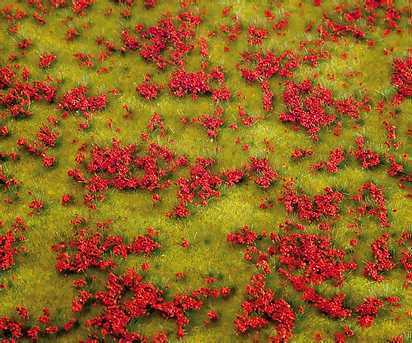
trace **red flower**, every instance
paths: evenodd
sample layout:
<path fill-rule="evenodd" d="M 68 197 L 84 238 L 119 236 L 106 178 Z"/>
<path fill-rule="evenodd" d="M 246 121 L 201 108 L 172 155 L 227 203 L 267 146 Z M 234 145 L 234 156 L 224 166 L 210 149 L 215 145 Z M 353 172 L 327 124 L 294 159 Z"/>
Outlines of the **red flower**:
<path fill-rule="evenodd" d="M 44 54 L 40 56 L 39 65 L 40 68 L 45 69 L 49 68 L 56 60 L 57 58 L 57 56 L 52 54 Z"/>
<path fill-rule="evenodd" d="M 389 271 L 395 268 L 395 265 L 393 261 L 392 256 L 388 248 L 388 242 L 390 237 L 387 232 L 380 237 L 372 243 L 371 248 L 372 248 L 372 252 L 376 262 L 367 262 L 364 271 L 364 275 L 376 281 L 381 281 L 385 278 L 380 273 Z"/>

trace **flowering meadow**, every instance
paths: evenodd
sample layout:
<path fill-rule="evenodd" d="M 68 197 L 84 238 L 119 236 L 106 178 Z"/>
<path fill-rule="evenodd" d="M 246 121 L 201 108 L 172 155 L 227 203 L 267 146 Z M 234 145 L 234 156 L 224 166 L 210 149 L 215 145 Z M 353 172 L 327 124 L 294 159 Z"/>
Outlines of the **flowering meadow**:
<path fill-rule="evenodd" d="M 412 342 L 412 6 L 407 0 L 0 0 L 0 342 L 166 343 L 299 342 Z"/>

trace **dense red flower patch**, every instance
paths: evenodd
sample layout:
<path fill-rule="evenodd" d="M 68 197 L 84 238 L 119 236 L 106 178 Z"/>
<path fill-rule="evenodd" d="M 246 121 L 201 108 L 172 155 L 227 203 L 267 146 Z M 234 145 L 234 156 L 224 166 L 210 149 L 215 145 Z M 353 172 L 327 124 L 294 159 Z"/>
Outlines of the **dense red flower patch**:
<path fill-rule="evenodd" d="M 6 108 L 10 116 L 14 118 L 24 117 L 28 117 L 31 115 L 30 106 L 32 102 L 43 101 L 50 103 L 54 100 L 57 89 L 53 86 L 51 84 L 50 80 L 46 81 L 34 81 L 30 83 L 26 80 L 20 81 L 10 66 L 0 68 L 0 88 L 5 91 L 0 93 L 0 107 Z"/>
<path fill-rule="evenodd" d="M 275 271 L 288 280 L 296 291 L 302 294 L 302 300 L 308 303 L 331 318 L 344 320 L 356 314 L 359 326 L 368 327 L 372 325 L 374 320 L 385 303 L 392 306 L 399 306 L 401 300 L 395 296 L 391 296 L 381 299 L 374 297 L 367 298 L 361 303 L 352 308 L 346 307 L 344 301 L 346 297 L 346 293 L 338 293 L 330 298 L 323 297 L 315 287 L 331 280 L 336 287 L 340 287 L 344 282 L 349 272 L 357 270 L 358 264 L 350 259 L 342 249 L 334 248 L 331 240 L 324 235 L 300 233 L 288 233 L 290 225 L 281 225 L 287 233 L 258 233 L 245 226 L 238 230 L 227 234 L 227 241 L 232 244 L 244 246 L 244 259 L 253 262 L 261 272 L 254 274 L 246 288 L 246 299 L 242 304 L 242 311 L 234 321 L 236 331 L 243 334 L 251 330 L 258 330 L 268 326 L 271 321 L 277 325 L 278 335 L 272 339 L 276 342 L 284 342 L 293 337 L 293 329 L 296 316 L 292 307 L 283 299 L 276 300 L 273 290 L 266 287 L 266 277 Z M 377 261 L 374 267 L 389 270 L 395 267 L 386 246 L 389 235 L 385 234 L 373 243 L 372 248 Z M 337 333 L 336 338 L 339 342 L 344 341 L 345 336 L 354 336 L 354 332 L 346 328 L 343 333 Z M 401 244 L 410 238 L 406 233 L 400 241 Z M 270 268 L 272 264 L 279 267 Z M 266 245 L 269 237 L 270 245 Z"/>
<path fill-rule="evenodd" d="M 16 256 L 24 252 L 25 252 L 25 248 L 20 243 L 25 240 L 24 232 L 28 229 L 27 225 L 24 220 L 20 217 L 16 217 L 11 229 L 10 229 L 3 233 L 0 232 L 0 272 L 11 269 L 15 264 L 15 260 Z M 6 286 L 0 283 L 0 290 Z M 0 227 L 4 225 L 0 220 Z"/>
<path fill-rule="evenodd" d="M 173 73 L 169 82 L 169 86 L 170 90 L 174 96 L 178 97 L 182 97 L 186 95 L 191 95 L 195 100 L 199 95 L 208 94 L 211 90 L 209 84 L 209 77 L 207 73 L 203 71 L 195 72 L 188 72 L 184 70 L 178 70 Z"/>
<path fill-rule="evenodd" d="M 102 193 L 109 188 L 114 188 L 120 190 L 131 190 L 142 189 L 152 192 L 158 191 L 167 188 L 172 184 L 171 177 L 174 171 L 187 164 L 187 159 L 183 156 L 176 156 L 173 152 L 166 148 L 156 144 L 149 144 L 146 149 L 140 155 L 136 145 L 133 144 L 124 146 L 117 140 L 113 140 L 111 147 L 104 147 L 94 146 L 90 151 L 90 161 L 83 161 L 86 157 L 83 152 L 80 152 L 78 163 L 84 166 L 90 176 L 85 176 L 79 168 L 68 170 L 68 175 L 78 182 L 86 184 L 87 193 L 84 198 L 86 204 L 93 207 L 93 202 L 102 198 Z"/>
<path fill-rule="evenodd" d="M 135 29 L 138 36 L 133 36 L 129 35 L 122 37 L 125 44 L 130 50 L 137 50 L 141 57 L 150 62 L 155 64 L 160 70 L 164 69 L 169 65 L 175 65 L 179 66 L 183 65 L 183 58 L 194 49 L 193 41 L 196 28 L 201 24 L 201 18 L 188 11 L 189 12 L 183 12 L 176 16 L 166 15 L 159 20 L 156 25 L 152 26 L 146 28 L 143 24 L 136 24 Z"/>
<path fill-rule="evenodd" d="M 310 134 L 313 140 L 318 140 L 318 135 L 321 129 L 330 125 L 335 122 L 337 118 L 337 114 L 348 116 L 357 120 L 360 116 L 360 110 L 369 108 L 363 103 L 351 98 L 347 98 L 342 100 L 334 99 L 332 92 L 324 87 L 314 85 L 310 80 L 306 80 L 299 83 L 292 81 L 287 81 L 283 95 L 283 100 L 288 109 L 288 112 L 281 113 L 279 117 L 282 122 L 291 122 L 301 127 Z M 335 114 L 329 110 L 333 108 L 337 113 Z"/>
<path fill-rule="evenodd" d="M 412 56 L 408 56 L 403 59 L 397 58 L 394 59 L 393 64 L 392 85 L 397 88 L 397 93 L 394 99 L 394 101 L 398 103 L 404 100 L 404 99 L 412 96 Z"/>
<path fill-rule="evenodd" d="M 161 88 L 161 86 L 152 82 L 150 76 L 146 76 L 143 83 L 139 84 L 136 88 L 136 90 L 139 94 L 139 95 L 147 100 L 152 100 L 157 98 L 160 92 Z"/>
<path fill-rule="evenodd" d="M 313 165 L 312 168 L 316 170 L 321 170 L 325 169 L 326 170 L 330 173 L 337 173 L 339 170 L 340 165 L 345 161 L 345 153 L 343 149 L 341 148 L 337 148 L 335 149 L 330 151 L 329 155 L 329 159 L 326 161 L 319 162 Z"/>
<path fill-rule="evenodd" d="M 354 156 L 361 164 L 362 168 L 369 169 L 377 166 L 381 163 L 379 155 L 375 152 L 369 149 L 364 149 L 365 140 L 364 137 L 360 136 L 358 137 L 357 137 L 355 141 L 357 146 L 357 149 L 352 152 Z"/>
<path fill-rule="evenodd" d="M 251 157 L 247 168 L 249 173 L 249 176 L 254 182 L 256 184 L 264 189 L 266 189 L 271 186 L 273 182 L 275 182 L 278 178 L 278 174 L 270 165 L 268 159 L 262 159 L 254 157 Z"/>
<path fill-rule="evenodd" d="M 354 200 L 360 204 L 357 208 L 357 212 L 362 216 L 367 215 L 376 217 L 382 227 L 389 227 L 390 225 L 388 215 L 388 211 L 385 204 L 385 198 L 383 193 L 383 189 L 378 186 L 372 182 L 369 182 L 364 184 L 360 187 L 359 192 L 353 196 L 353 200 Z"/>
<path fill-rule="evenodd" d="M 115 266 L 114 262 L 108 254 L 110 251 L 116 256 L 120 256 L 125 258 L 130 254 L 145 254 L 149 255 L 161 246 L 148 235 L 136 237 L 132 243 L 128 244 L 124 243 L 122 237 L 118 236 L 112 236 L 104 237 L 99 233 L 90 235 L 83 229 L 74 239 L 67 243 L 55 245 L 53 249 L 58 253 L 57 257 L 56 268 L 59 272 L 72 273 L 76 273 L 83 272 L 92 267 L 104 270 Z"/>
<path fill-rule="evenodd" d="M 70 112 L 74 112 L 79 111 L 85 115 L 90 112 L 94 112 L 104 110 L 107 104 L 107 95 L 103 94 L 96 96 L 88 96 L 88 88 L 84 86 L 80 86 L 72 89 L 63 95 L 62 99 L 58 102 L 58 108 L 64 111 Z"/>
<path fill-rule="evenodd" d="M 322 217 L 336 217 L 340 212 L 339 206 L 345 196 L 342 193 L 334 190 L 330 187 L 325 188 L 323 194 L 314 195 L 313 199 L 304 193 L 298 192 L 296 190 L 293 182 L 286 182 L 283 187 L 282 196 L 278 199 L 284 206 L 287 212 L 290 213 L 296 212 L 300 220 L 313 221 L 318 220 Z"/>
<path fill-rule="evenodd" d="M 219 188 L 223 182 L 223 180 L 220 176 L 213 173 L 211 169 L 215 162 L 214 160 L 199 157 L 196 162 L 190 169 L 190 177 L 186 178 L 181 177 L 176 182 L 179 187 L 177 194 L 177 198 L 179 199 L 179 203 L 174 210 L 173 213 L 176 217 L 186 217 L 191 214 L 187 206 L 190 204 L 197 206 L 205 206 L 211 198 L 215 198 L 220 196 Z"/>
<path fill-rule="evenodd" d="M 381 274 L 382 272 L 386 272 L 394 269 L 395 265 L 392 257 L 390 252 L 388 248 L 388 242 L 390 237 L 387 232 L 380 237 L 372 243 L 371 247 L 375 262 L 367 262 L 364 271 L 364 275 L 376 281 L 381 281 L 385 278 Z"/>

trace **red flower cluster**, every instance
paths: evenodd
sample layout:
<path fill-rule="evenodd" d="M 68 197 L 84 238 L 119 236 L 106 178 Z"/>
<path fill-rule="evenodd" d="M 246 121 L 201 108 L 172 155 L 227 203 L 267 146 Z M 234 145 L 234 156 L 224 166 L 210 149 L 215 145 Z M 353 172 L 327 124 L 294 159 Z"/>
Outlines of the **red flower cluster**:
<path fill-rule="evenodd" d="M 249 178 L 253 180 L 255 184 L 265 189 L 269 188 L 279 177 L 278 173 L 271 167 L 268 160 L 264 158 L 251 157 L 248 164 L 247 169 L 249 176 Z"/>
<path fill-rule="evenodd" d="M 386 35 L 393 31 L 399 31 L 399 22 L 401 18 L 402 11 L 395 8 L 394 3 L 392 2 L 380 1 L 364 1 L 362 6 L 354 6 L 350 7 L 344 6 L 339 6 L 335 9 L 335 13 L 325 13 L 322 22 L 317 29 L 322 39 L 329 39 L 335 41 L 341 37 L 348 35 L 361 40 L 364 38 L 367 32 L 371 32 L 377 24 L 379 19 L 383 19 L 386 25 L 384 33 Z M 384 15 L 380 15 L 378 10 L 382 9 Z"/>
<path fill-rule="evenodd" d="M 242 54 L 242 63 L 240 67 L 241 75 L 247 82 L 252 83 L 258 82 L 262 91 L 263 96 L 262 99 L 263 109 L 267 112 L 271 111 L 273 106 L 273 92 L 270 90 L 269 81 L 273 76 L 278 75 L 285 78 L 291 77 L 293 71 L 297 68 L 299 64 L 297 59 L 291 51 L 287 50 L 278 57 L 273 53 L 269 51 L 265 54 L 261 53 L 252 53 L 246 52 Z M 242 66 L 245 65 L 254 67 L 252 70 Z"/>
<path fill-rule="evenodd" d="M 264 54 L 260 52 L 256 53 L 244 52 L 242 55 L 242 62 L 240 68 L 241 75 L 249 83 L 266 81 L 277 75 L 286 78 L 291 77 L 293 72 L 299 65 L 297 58 L 291 51 L 287 50 L 277 56 L 269 51 Z M 242 65 L 251 66 L 255 66 L 252 70 Z"/>
<path fill-rule="evenodd" d="M 224 111 L 219 108 L 211 115 L 207 114 L 204 114 L 197 118 L 192 119 L 192 122 L 200 122 L 200 123 L 207 131 L 207 135 L 211 138 L 216 138 L 219 132 L 221 127 L 224 125 L 224 121 L 222 117 L 223 112 Z"/>
<path fill-rule="evenodd" d="M 296 192 L 294 182 L 286 182 L 283 187 L 282 196 L 278 199 L 285 207 L 286 211 L 289 213 L 297 212 L 299 219 L 309 221 L 319 220 L 322 216 L 329 217 L 336 217 L 340 211 L 339 207 L 344 197 L 342 193 L 338 191 L 334 191 L 331 187 L 326 187 L 324 190 L 324 194 L 315 195 L 312 200 L 307 194 L 300 194 Z"/>
<path fill-rule="evenodd" d="M 39 66 L 41 69 L 45 69 L 50 68 L 51 65 L 56 61 L 57 57 L 57 56 L 53 54 L 49 54 L 45 53 L 47 54 L 42 54 L 39 59 Z"/>
<path fill-rule="evenodd" d="M 255 244 L 255 240 L 256 241 L 262 237 L 258 234 L 250 229 L 249 226 L 245 225 L 239 230 L 234 232 L 230 232 L 227 236 L 227 241 L 233 244 L 238 245 L 251 245 Z"/>
<path fill-rule="evenodd" d="M 266 286 L 265 274 L 257 274 L 252 277 L 250 282 L 246 287 L 246 293 L 247 299 L 241 304 L 242 310 L 241 314 L 238 314 L 234 322 L 235 330 L 243 335 L 250 330 L 258 330 L 267 326 L 271 322 L 275 322 L 277 333 L 276 337 L 271 338 L 271 342 L 281 343 L 282 342 L 288 342 L 291 337 L 296 320 L 296 316 L 290 304 L 283 299 L 276 299 L 275 294 L 270 288 Z"/>
<path fill-rule="evenodd" d="M 5 173 L 1 164 L 0 167 L 0 189 L 5 192 L 13 188 L 13 187 L 17 187 L 19 183 L 18 180 L 5 174 Z M 0 159 L 2 159 L 2 156 L 0 152 Z"/>
<path fill-rule="evenodd" d="M 289 273 L 298 272 L 296 276 L 310 284 L 318 285 L 327 280 L 333 280 L 336 285 L 341 285 L 344 280 L 344 272 L 357 269 L 357 264 L 353 262 L 348 263 L 344 261 L 345 254 L 343 250 L 334 249 L 330 240 L 320 235 L 293 233 L 282 237 L 271 235 L 276 247 L 276 254 L 279 255 L 279 261 L 282 266 Z"/>
<path fill-rule="evenodd" d="M 21 242 L 25 240 L 24 234 L 22 233 L 28 229 L 27 225 L 24 220 L 20 217 L 16 217 L 11 229 L 4 233 L 5 234 L 0 234 L 0 272 L 11 269 L 15 264 L 15 257 L 21 253 L 25 252 L 25 247 L 21 246 Z M 0 289 L 6 286 L 0 283 Z M 0 332 L 1 334 L 1 327 Z"/>
<path fill-rule="evenodd" d="M 149 255 L 160 248 L 160 244 L 153 240 L 153 237 L 149 235 L 139 236 L 135 238 L 131 244 L 125 244 L 121 236 L 111 236 L 103 237 L 101 233 L 89 234 L 86 230 L 82 229 L 75 238 L 71 240 L 68 244 L 64 243 L 57 244 L 53 246 L 53 250 L 57 253 L 56 261 L 56 268 L 59 272 L 66 273 L 76 273 L 83 272 L 91 268 L 97 268 L 103 270 L 114 267 L 115 263 L 109 253 L 126 258 L 130 254 L 142 254 Z"/>
<path fill-rule="evenodd" d="M 395 263 L 394 265 L 393 259 L 388 247 L 388 244 L 390 236 L 387 232 L 373 242 L 371 246 L 372 252 L 376 262 L 367 262 L 364 271 L 364 275 L 376 281 L 381 281 L 385 278 L 380 273 L 389 271 L 395 268 Z"/>
<path fill-rule="evenodd" d="M 411 283 L 412 285 L 412 252 L 408 248 L 406 249 L 401 251 L 401 254 L 400 263 L 407 274 L 406 276 L 406 280 L 404 286 L 406 289 Z M 410 246 L 411 244 L 412 246 L 412 232 L 410 231 L 406 231 L 402 232 L 401 237 L 398 242 L 400 246 L 405 245 L 408 241 Z"/>
<path fill-rule="evenodd" d="M 381 163 L 379 154 L 369 149 L 364 149 L 365 140 L 364 137 L 360 136 L 358 137 L 357 137 L 355 141 L 357 146 L 356 150 L 352 151 L 353 156 L 354 154 L 355 159 L 359 161 L 364 169 L 369 169 L 373 168 L 377 166 Z"/>
<path fill-rule="evenodd" d="M 43 100 L 51 103 L 54 99 L 56 92 L 56 88 L 50 85 L 50 81 L 35 81 L 31 83 L 25 82 L 21 82 L 15 78 L 15 74 L 10 67 L 0 68 L 0 89 L 5 89 L 6 91 L 0 95 L 0 107 L 5 107 L 8 111 L 11 117 L 15 118 L 22 117 L 27 117 L 31 115 L 30 109 L 30 105 L 34 102 Z"/>
<path fill-rule="evenodd" d="M 402 59 L 400 58 L 396 58 L 393 60 L 393 64 L 392 85 L 397 88 L 397 93 L 394 99 L 394 103 L 400 103 L 406 98 L 412 97 L 412 56 L 409 56 Z"/>
<path fill-rule="evenodd" d="M 45 145 L 45 146 L 50 147 L 55 147 L 59 134 L 55 132 L 49 127 L 45 125 L 43 125 L 40 129 L 37 134 L 37 139 Z"/>
<path fill-rule="evenodd" d="M 209 200 L 212 198 L 220 197 L 220 193 L 219 188 L 223 182 L 222 178 L 211 171 L 211 169 L 215 162 L 213 159 L 209 159 L 198 157 L 194 166 L 190 167 L 190 178 L 185 178 L 181 177 L 175 182 L 179 187 L 177 194 L 177 198 L 179 199 L 179 203 L 171 215 L 178 217 L 186 217 L 191 214 L 187 206 L 190 204 L 197 206 L 206 206 Z"/>
<path fill-rule="evenodd" d="M 143 277 L 130 269 L 120 276 L 109 272 L 107 279 L 105 291 L 98 291 L 94 294 L 84 291 L 76 301 L 77 304 L 80 300 L 80 308 L 84 302 L 91 302 L 95 305 L 100 304 L 103 308 L 102 312 L 95 317 L 86 321 L 86 325 L 92 331 L 89 335 L 90 340 L 111 338 L 116 340 L 128 342 L 136 341 L 141 342 L 147 341 L 146 337 L 139 333 L 129 331 L 128 326 L 130 322 L 140 318 L 146 318 L 156 313 L 167 319 L 175 321 L 177 326 L 177 337 L 183 337 L 185 329 L 190 322 L 188 312 L 197 311 L 203 307 L 206 299 L 226 298 L 230 293 L 230 288 L 212 288 L 202 287 L 186 294 L 175 295 L 171 300 L 167 300 L 164 295 L 164 291 L 160 289 L 152 283 L 144 282 Z M 167 338 L 162 334 L 162 341 L 154 338 L 153 342 L 167 342 Z"/>
<path fill-rule="evenodd" d="M 15 263 L 15 255 L 17 255 L 19 251 L 17 245 L 20 239 L 16 237 L 14 231 L 9 231 L 4 234 L 0 236 L 0 271 L 9 270 Z"/>
<path fill-rule="evenodd" d="M 378 314 L 379 310 L 383 307 L 384 303 L 382 300 L 372 297 L 368 297 L 370 298 L 365 299 L 363 303 L 358 305 L 355 310 L 356 313 L 360 316 L 358 319 L 358 324 L 362 327 L 368 327 L 372 325 L 375 318 Z"/>
<path fill-rule="evenodd" d="M 169 86 L 170 90 L 174 96 L 178 97 L 182 97 L 188 95 L 192 95 L 193 99 L 195 99 L 200 95 L 209 94 L 211 90 L 209 84 L 209 76 L 206 72 L 202 71 L 196 72 L 187 72 L 182 69 L 180 69 L 172 73 L 171 78 L 169 82 Z"/>
<path fill-rule="evenodd" d="M 17 320 L 6 317 L 0 317 L 0 337 L 4 337 L 3 341 L 17 342 L 15 341 L 23 340 L 38 341 L 40 337 L 48 337 L 52 336 L 56 338 L 56 334 L 70 331 L 74 326 L 76 324 L 77 320 L 73 318 L 60 327 L 56 325 L 51 324 L 50 312 L 47 307 L 43 309 L 43 315 L 37 319 L 37 324 L 32 326 L 27 324 L 27 320 L 29 319 L 29 313 L 27 309 L 22 307 L 17 307 L 16 310 L 21 320 Z"/>
<path fill-rule="evenodd" d="M 368 215 L 376 217 L 379 221 L 382 227 L 389 227 L 390 225 L 388 216 L 388 212 L 385 203 L 385 198 L 382 189 L 372 182 L 367 182 L 360 187 L 359 192 L 352 197 L 356 202 L 361 203 L 357 208 L 358 213 L 363 216 Z M 370 199 L 368 202 L 368 197 Z"/>
<path fill-rule="evenodd" d="M 81 14 L 95 2 L 95 0 L 72 0 L 72 9 L 73 13 L 77 14 Z"/>
<path fill-rule="evenodd" d="M 152 100 L 157 98 L 160 92 L 162 87 L 159 85 L 151 81 L 151 77 L 147 75 L 146 76 L 143 83 L 139 84 L 136 88 L 136 90 L 140 96 L 147 100 Z"/>
<path fill-rule="evenodd" d="M 33 143 L 29 143 L 26 139 L 22 138 L 18 139 L 17 144 L 20 147 L 25 149 L 28 153 L 37 157 L 41 158 L 43 163 L 44 167 L 50 168 L 54 166 L 56 162 L 56 157 L 48 155 L 48 148 L 55 148 L 59 134 L 47 125 L 43 125 L 38 131 L 36 136 L 37 140 Z"/>
<path fill-rule="evenodd" d="M 388 170 L 387 169 L 387 174 L 390 176 L 395 177 L 400 175 L 403 174 L 404 170 L 404 168 L 402 164 L 396 162 L 395 158 L 392 154 L 389 158 L 390 166 Z"/>
<path fill-rule="evenodd" d="M 68 171 L 68 175 L 72 177 L 75 181 L 86 184 L 86 188 L 89 193 L 84 196 L 85 203 L 94 208 L 93 200 L 100 200 L 99 193 L 106 190 L 110 187 L 120 190 L 130 190 L 143 189 L 152 192 L 164 189 L 171 185 L 171 177 L 173 172 L 187 164 L 187 159 L 183 156 L 175 156 L 175 154 L 166 148 L 155 144 L 150 144 L 147 148 L 145 154 L 138 155 L 137 146 L 133 145 L 122 146 L 119 141 L 113 140 L 111 147 L 104 147 L 94 146 L 90 153 L 90 161 L 85 165 L 87 172 L 91 174 L 90 178 L 86 178 L 79 169 L 72 169 Z"/>
<path fill-rule="evenodd" d="M 349 116 L 356 119 L 359 118 L 359 110 L 363 105 L 351 98 L 340 100 L 334 99 L 330 90 L 320 86 L 314 86 L 310 80 L 306 80 L 300 83 L 296 83 L 292 81 L 287 82 L 283 95 L 283 100 L 288 109 L 288 112 L 281 113 L 279 117 L 282 122 L 288 122 L 295 123 L 303 128 L 309 133 L 313 140 L 318 140 L 318 134 L 321 129 L 333 123 L 336 119 L 336 115 L 327 112 L 329 108 L 334 108 L 338 114 Z"/>
<path fill-rule="evenodd" d="M 297 148 L 292 152 L 290 157 L 294 160 L 299 160 L 313 155 L 313 150 L 309 149 L 305 149 Z"/>
<path fill-rule="evenodd" d="M 252 46 L 255 45 L 261 45 L 264 39 L 268 37 L 268 32 L 266 29 L 262 28 L 257 28 L 256 26 L 252 25 L 248 27 L 248 44 Z"/>
<path fill-rule="evenodd" d="M 85 114 L 89 112 L 94 112 L 104 110 L 107 104 L 107 95 L 103 94 L 97 96 L 93 96 L 87 97 L 88 91 L 87 87 L 84 86 L 80 86 L 72 89 L 63 95 L 63 97 L 58 104 L 58 108 L 62 110 L 70 112 L 74 112 L 79 111 Z"/>
<path fill-rule="evenodd" d="M 339 171 L 339 167 L 345 160 L 345 153 L 343 149 L 341 148 L 337 148 L 335 149 L 330 151 L 328 160 L 317 163 L 312 166 L 313 169 L 318 170 L 326 169 L 329 173 L 336 173 Z"/>
<path fill-rule="evenodd" d="M 194 46 L 192 43 L 195 33 L 196 27 L 200 25 L 201 21 L 201 17 L 193 15 L 191 12 L 183 12 L 176 16 L 167 15 L 163 17 L 158 21 L 157 25 L 145 28 L 143 24 L 136 25 L 136 32 L 139 34 L 142 41 L 138 43 L 140 56 L 146 60 L 155 64 L 160 69 L 164 69 L 169 65 L 173 65 L 182 66 L 184 57 L 193 50 Z"/>

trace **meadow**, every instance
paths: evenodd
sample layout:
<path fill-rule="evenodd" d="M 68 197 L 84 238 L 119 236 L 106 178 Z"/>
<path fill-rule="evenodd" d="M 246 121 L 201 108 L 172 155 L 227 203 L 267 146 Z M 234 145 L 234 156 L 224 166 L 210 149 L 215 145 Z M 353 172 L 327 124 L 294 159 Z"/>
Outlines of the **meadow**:
<path fill-rule="evenodd" d="M 0 0 L 0 341 L 79 342 L 303 342 L 412 342 L 412 115 L 412 9 L 408 0 L 232 0 Z"/>

